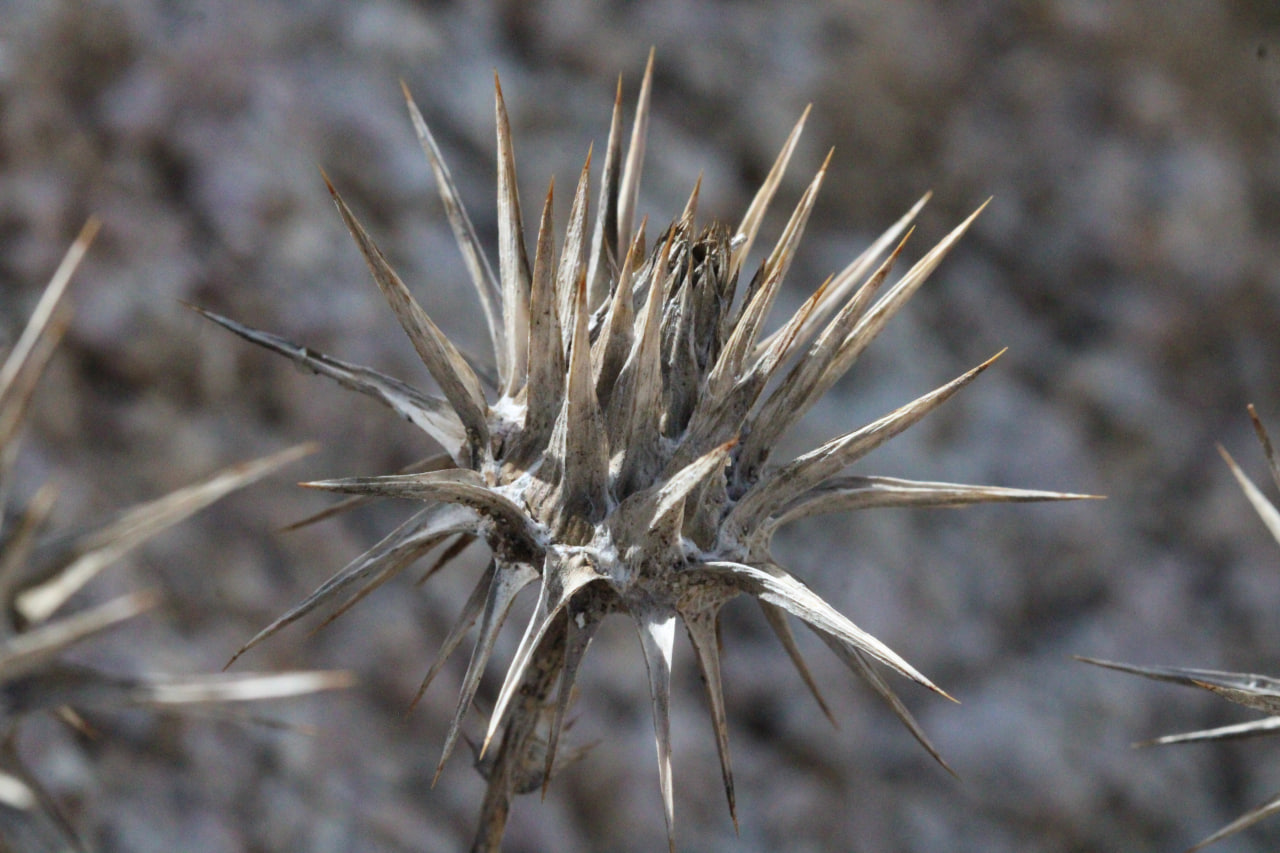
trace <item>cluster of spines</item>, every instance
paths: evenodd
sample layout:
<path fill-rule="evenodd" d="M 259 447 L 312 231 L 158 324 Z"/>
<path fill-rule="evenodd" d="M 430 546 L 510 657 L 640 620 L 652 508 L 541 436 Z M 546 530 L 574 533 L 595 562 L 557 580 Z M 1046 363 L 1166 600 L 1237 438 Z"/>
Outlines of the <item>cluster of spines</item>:
<path fill-rule="evenodd" d="M 635 620 L 648 668 L 665 813 L 672 826 L 668 709 L 675 624 L 684 622 L 705 680 L 731 812 L 734 800 L 719 672 L 718 616 L 721 605 L 740 594 L 754 596 L 814 695 L 818 692 L 787 624 L 788 614 L 808 623 L 885 701 L 936 759 L 938 753 L 873 665 L 877 662 L 946 695 L 890 648 L 848 620 L 774 562 L 769 545 L 777 526 L 808 514 L 879 506 L 957 506 L 982 502 L 1062 499 L 1072 494 L 838 475 L 867 453 L 917 422 L 979 374 L 993 359 L 861 429 L 846 433 L 782 466 L 769 465 L 774 444 L 846 371 L 967 230 L 977 211 L 885 290 L 904 237 L 927 196 L 849 266 L 823 284 L 779 330 L 763 333 L 828 169 L 824 162 L 758 270 L 742 290 L 738 281 L 805 122 L 806 108 L 737 229 L 694 225 L 699 188 L 646 255 L 643 221 L 633 234 L 652 79 L 651 56 L 625 160 L 621 148 L 621 83 L 611 122 L 595 222 L 588 227 L 590 152 L 576 188 L 558 259 L 551 226 L 552 190 L 543 204 L 532 263 L 525 244 L 510 128 L 500 85 L 496 87 L 498 268 L 494 275 L 434 139 L 406 88 L 407 104 L 485 316 L 493 348 L 496 379 L 491 388 L 425 312 L 331 184 L 331 195 L 380 288 L 444 396 L 425 395 L 402 382 L 210 314 L 228 329 L 389 405 L 441 443 L 446 455 L 411 473 L 316 482 L 312 486 L 355 495 L 408 498 L 432 503 L 254 637 L 245 650 L 306 614 L 344 595 L 336 616 L 438 544 L 484 537 L 494 555 L 422 686 L 423 690 L 477 620 L 481 625 L 440 763 L 450 754 L 512 601 L 526 587 L 539 582 L 539 599 L 499 692 L 480 751 L 485 754 L 504 721 L 509 742 L 542 718 L 548 691 L 558 684 L 541 778 L 550 776 L 561 725 L 579 661 L 604 614 L 624 610 Z M 528 775 L 531 747 L 520 746 L 505 781 Z"/>

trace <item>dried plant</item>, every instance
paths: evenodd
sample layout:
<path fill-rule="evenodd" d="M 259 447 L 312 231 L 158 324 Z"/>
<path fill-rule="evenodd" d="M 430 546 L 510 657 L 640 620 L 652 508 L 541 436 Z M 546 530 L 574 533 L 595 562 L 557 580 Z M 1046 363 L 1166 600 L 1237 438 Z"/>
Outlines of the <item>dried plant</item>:
<path fill-rule="evenodd" d="M 129 594 L 59 617 L 69 599 L 104 568 L 146 540 L 228 494 L 304 455 L 310 448 L 302 446 L 224 470 L 205 481 L 121 512 L 114 520 L 89 532 L 36 543 L 54 504 L 53 488 L 45 486 L 9 524 L 4 511 L 21 426 L 38 381 L 68 324 L 69 314 L 60 301 L 98 226 L 91 220 L 71 247 L 39 301 L 25 329 L 0 369 L 0 607 L 0 738 L 0 849 L 26 852 L 84 850 L 72 827 L 21 759 L 15 741 L 21 719 L 37 711 L 53 711 L 74 725 L 81 725 L 76 710 L 144 706 L 163 709 L 208 708 L 219 704 L 294 696 L 347 685 L 350 677 L 338 672 L 299 672 L 265 675 L 227 675 L 167 677 L 111 674 L 63 659 L 63 652 L 152 607 L 157 597 L 145 592 Z"/>
<path fill-rule="evenodd" d="M 1280 731 L 1280 679 L 1254 674 L 1172 667 L 1145 667 L 1083 657 L 1076 657 L 1083 662 L 1154 679 L 1208 690 L 1234 703 L 1272 715 L 1260 720 L 1157 738 L 1135 744 L 1139 746 L 1174 744 L 1256 737 Z M 1219 446 L 1219 450 L 1245 495 L 1273 537 L 1280 543 L 1280 512 L 1243 471 L 1225 449 Z M 1280 794 L 1277 794 L 1190 848 L 1186 853 L 1193 853 L 1239 832 L 1280 811 Z M 1263 448 L 1274 481 L 1280 489 L 1280 461 L 1267 432 L 1253 406 L 1248 408 L 1256 433 Z"/>
<path fill-rule="evenodd" d="M 323 605 L 335 604 L 338 615 L 436 546 L 450 544 L 429 575 L 467 542 L 483 538 L 493 556 L 422 684 L 419 698 L 477 620 L 480 627 L 439 764 L 449 759 L 511 603 L 525 587 L 537 585 L 537 604 L 501 685 L 478 753 L 488 786 L 473 850 L 497 850 L 513 794 L 543 788 L 557 765 L 557 743 L 579 664 L 603 617 L 626 613 L 638 629 L 647 670 L 668 839 L 674 838 L 668 703 L 676 622 L 684 624 L 705 683 L 730 813 L 735 807 L 720 670 L 718 612 L 741 594 L 755 599 L 808 687 L 822 703 L 787 621 L 793 615 L 810 627 L 876 692 L 936 760 L 943 760 L 877 667 L 883 667 L 947 696 L 896 652 L 846 618 L 773 560 L 770 540 L 781 525 L 817 513 L 891 506 L 932 507 L 1079 497 L 1051 492 L 841 475 L 848 466 L 924 417 L 988 367 L 991 360 L 883 417 L 782 465 L 770 464 L 774 445 L 844 373 L 964 234 L 976 211 L 876 299 L 903 247 L 899 244 L 925 198 L 844 270 L 826 281 L 779 330 L 761 335 L 827 172 L 825 164 L 805 191 L 783 232 L 744 289 L 738 279 L 804 124 L 802 115 L 738 227 L 695 226 L 696 186 L 683 213 L 645 250 L 645 223 L 635 221 L 653 75 L 650 56 L 626 156 L 622 156 L 621 81 L 611 123 L 594 223 L 588 226 L 588 152 L 559 251 L 553 245 L 550 189 L 542 210 L 532 262 L 526 248 L 508 117 L 496 79 L 498 270 L 492 270 L 435 141 L 406 87 L 406 101 L 484 313 L 493 347 L 496 381 L 471 365 L 428 316 L 331 184 L 328 189 L 380 288 L 444 397 L 204 311 L 207 317 L 241 336 L 381 402 L 425 431 L 445 451 L 408 473 L 315 482 L 309 486 L 358 496 L 408 498 L 428 505 L 246 643 L 245 651 Z"/>

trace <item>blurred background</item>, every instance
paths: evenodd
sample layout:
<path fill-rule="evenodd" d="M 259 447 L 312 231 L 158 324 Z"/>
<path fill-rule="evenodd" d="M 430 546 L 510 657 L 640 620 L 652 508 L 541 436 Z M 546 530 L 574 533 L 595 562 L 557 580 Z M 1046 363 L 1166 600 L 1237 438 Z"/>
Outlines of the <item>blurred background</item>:
<path fill-rule="evenodd" d="M 502 75 L 527 212 L 552 178 L 570 188 L 590 142 L 603 146 L 618 73 L 629 118 L 648 49 L 658 56 L 640 212 L 659 224 L 678 213 L 699 172 L 704 175 L 700 217 L 736 222 L 806 103 L 814 110 L 761 242 L 768 245 L 831 145 L 836 156 L 776 316 L 796 305 L 931 188 L 934 194 L 906 253 L 916 258 L 990 195 L 995 199 L 962 244 L 825 401 L 786 440 L 795 452 L 882 415 L 1008 346 L 1005 358 L 939 412 L 857 466 L 857 472 L 1107 494 L 1106 502 L 834 515 L 787 529 L 776 543 L 781 562 L 963 702 L 957 707 L 902 681 L 897 687 L 961 779 L 950 779 L 814 636 L 799 639 L 841 725 L 827 723 L 754 607 L 741 602 L 725 610 L 725 681 L 742 833 L 728 819 L 703 692 L 687 645 L 678 645 L 674 723 L 677 838 L 682 851 L 1179 851 L 1280 790 L 1280 742 L 1129 749 L 1134 740 L 1257 717 L 1208 694 L 1083 666 L 1070 655 L 1280 674 L 1280 554 L 1214 449 L 1221 442 L 1275 498 L 1245 405 L 1280 433 L 1280 5 L 1257 2 L 747 2 L 217 2 L 0 0 L 0 351 L 11 344 L 67 244 L 92 212 L 105 226 L 71 290 L 76 320 L 37 397 L 19 468 L 21 494 L 55 481 L 62 528 L 86 524 L 239 460 L 316 438 L 322 451 L 177 528 L 95 582 L 85 599 L 143 586 L 161 590 L 165 606 L 81 653 L 120 670 L 216 671 L 246 639 L 407 516 L 413 507 L 389 502 L 292 534 L 278 529 L 327 503 L 293 483 L 328 476 L 385 473 L 433 451 L 427 438 L 382 408 L 227 335 L 179 304 L 188 301 L 430 388 L 430 379 L 378 294 L 329 201 L 317 168 L 325 169 L 436 320 L 465 350 L 482 350 L 481 320 L 397 85 L 406 81 L 436 134 L 485 245 L 495 246 L 492 72 Z M 462 749 L 429 789 L 468 646 L 408 716 L 409 702 L 486 557 L 478 546 L 423 588 L 408 571 L 320 633 L 300 624 L 244 657 L 239 670 L 334 666 L 359 673 L 357 689 L 259 710 L 317 734 L 223 721 L 126 714 L 93 717 L 97 739 L 39 719 L 24 727 L 19 748 L 101 851 L 448 851 L 467 844 L 483 790 Z M 538 797 L 517 801 L 506 851 L 662 850 L 665 842 L 643 662 L 633 629 L 617 618 L 591 648 L 569 745 L 597 744 Z M 1223 853 L 1280 847 L 1278 819 L 1213 848 Z M 516 614 L 494 659 L 509 661 L 523 620 Z"/>

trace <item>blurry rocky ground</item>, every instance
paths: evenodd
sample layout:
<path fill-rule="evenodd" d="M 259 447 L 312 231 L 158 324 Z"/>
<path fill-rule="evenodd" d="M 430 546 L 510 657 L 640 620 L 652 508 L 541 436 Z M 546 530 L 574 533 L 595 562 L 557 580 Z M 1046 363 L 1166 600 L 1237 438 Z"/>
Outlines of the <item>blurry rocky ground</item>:
<path fill-rule="evenodd" d="M 326 169 L 437 320 L 468 349 L 482 346 L 479 316 L 397 87 L 405 79 L 437 134 L 485 243 L 494 245 L 492 70 L 503 75 L 527 209 L 553 176 L 569 187 L 591 140 L 602 146 L 617 73 L 630 105 L 649 46 L 658 49 L 653 123 L 640 206 L 655 222 L 674 215 L 702 171 L 702 215 L 736 221 L 806 102 L 815 109 L 781 199 L 790 204 L 833 144 L 835 161 L 779 309 L 792 307 L 925 192 L 935 191 L 908 252 L 917 255 L 990 194 L 995 201 L 952 257 L 788 443 L 798 450 L 882 414 L 1008 346 L 1005 358 L 940 412 L 858 466 L 861 472 L 1106 493 L 1106 503 L 830 516 L 792 528 L 778 548 L 800 577 L 961 699 L 956 707 L 903 683 L 903 695 L 961 778 L 951 780 L 813 637 L 801 637 L 841 725 L 828 725 L 753 607 L 727 610 L 725 677 L 742 834 L 736 840 L 725 809 L 703 696 L 687 648 L 679 650 L 674 728 L 678 835 L 683 851 L 1176 851 L 1280 790 L 1280 742 L 1130 751 L 1131 740 L 1245 718 L 1214 697 L 1081 666 L 1070 654 L 1280 674 L 1280 548 L 1264 531 L 1214 450 L 1217 441 L 1265 480 L 1245 404 L 1280 430 L 1280 8 L 1271 2 L 712 2 L 215 2 L 0 0 L 0 340 L 11 343 L 60 254 L 90 212 L 106 224 L 72 290 L 76 321 L 38 396 L 21 463 L 23 491 L 56 481 L 61 523 L 86 522 L 234 461 L 314 437 L 323 451 L 166 535 L 103 582 L 161 589 L 167 605 L 91 652 L 121 668 L 218 669 L 242 642 L 404 517 L 411 508 L 387 503 L 293 534 L 278 528 L 326 504 L 294 480 L 388 472 L 431 451 L 425 438 L 387 412 L 197 320 L 185 300 L 415 382 L 430 383 L 333 212 L 316 167 Z M 20 747 L 102 851 L 422 851 L 464 847 L 482 787 L 462 756 L 429 788 L 465 651 L 409 717 L 406 706 L 485 557 L 476 549 L 423 589 L 407 573 L 314 637 L 300 625 L 245 657 L 243 668 L 343 667 L 362 675 L 360 688 L 275 708 L 275 718 L 315 727 L 315 737 L 258 726 L 133 714 L 95 718 L 100 738 L 82 739 L 51 722 L 27 728 Z M 664 840 L 643 666 L 633 630 L 620 619 L 591 648 L 571 741 L 599 743 L 549 789 L 517 804 L 508 851 L 661 850 Z M 1280 821 L 1218 846 L 1222 852 L 1276 849 Z"/>

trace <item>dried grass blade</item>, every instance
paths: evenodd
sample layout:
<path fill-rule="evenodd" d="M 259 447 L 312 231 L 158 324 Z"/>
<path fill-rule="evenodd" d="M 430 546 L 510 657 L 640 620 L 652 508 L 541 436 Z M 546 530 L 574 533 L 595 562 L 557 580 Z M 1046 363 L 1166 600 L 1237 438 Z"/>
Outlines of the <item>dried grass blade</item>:
<path fill-rule="evenodd" d="M 0 368 L 0 411 L 15 381 L 40 339 L 44 336 L 70 280 L 100 228 L 100 221 L 95 217 L 90 217 L 73 243 L 68 249 L 34 309 L 23 332 Z"/>
<path fill-rule="evenodd" d="M 155 606 L 158 600 L 154 594 L 142 592 L 123 596 L 67 617 L 37 626 L 8 638 L 0 644 L 0 682 L 11 681 L 46 664 L 71 646 L 133 617 Z"/>

